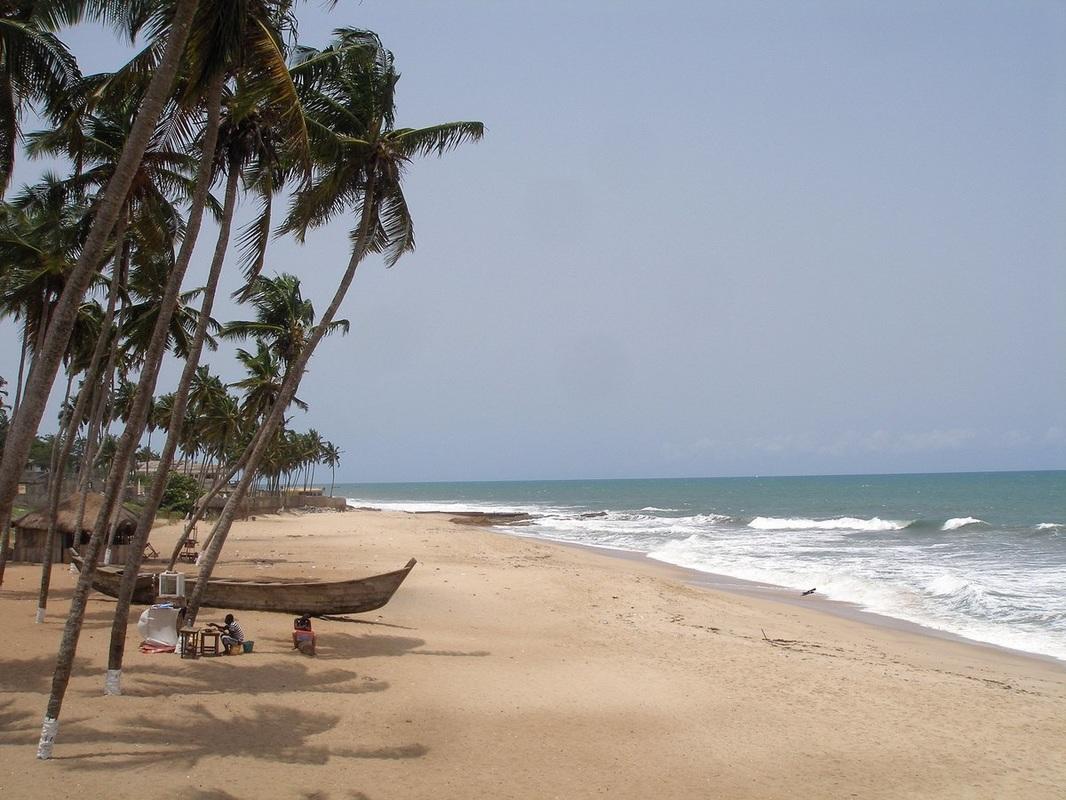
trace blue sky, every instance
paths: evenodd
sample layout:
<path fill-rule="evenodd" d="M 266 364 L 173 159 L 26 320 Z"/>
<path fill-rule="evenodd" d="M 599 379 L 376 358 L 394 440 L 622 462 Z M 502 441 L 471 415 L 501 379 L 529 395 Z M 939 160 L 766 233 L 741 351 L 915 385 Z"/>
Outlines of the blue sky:
<path fill-rule="evenodd" d="M 301 5 L 301 40 L 315 46 L 340 24 L 372 28 L 394 52 L 400 72 L 398 123 L 414 126 L 467 118 L 486 122 L 487 139 L 444 158 L 412 164 L 407 185 L 419 249 L 390 271 L 371 261 L 362 267 L 343 309 L 353 330 L 322 345 L 300 390 L 312 411 L 293 415 L 295 428 L 315 427 L 347 452 L 338 478 L 363 481 L 727 475 L 1066 468 L 1066 106 L 1066 6 L 1056 2 L 947 3 L 421 2 L 366 0 L 326 11 L 316 3 Z M 296 272 L 322 309 L 348 257 L 345 224 L 315 233 L 304 247 L 278 240 L 267 270 Z M 86 29 L 69 36 L 88 70 L 108 67 L 119 51 L 106 33 Z M 7 325 L 0 374 L 14 376 L 18 348 Z M 231 381 L 239 376 L 225 348 L 211 363 Z M 201 276 L 214 239 L 208 228 L 196 254 Z M 178 371 L 170 367 L 158 391 L 169 391 Z M 224 304 L 220 318 L 243 315 Z"/>

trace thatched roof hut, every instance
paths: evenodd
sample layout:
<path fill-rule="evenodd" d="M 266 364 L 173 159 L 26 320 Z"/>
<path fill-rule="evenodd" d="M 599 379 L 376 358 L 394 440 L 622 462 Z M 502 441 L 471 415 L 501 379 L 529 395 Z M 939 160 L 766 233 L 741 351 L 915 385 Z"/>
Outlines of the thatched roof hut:
<path fill-rule="evenodd" d="M 103 508 L 104 496 L 98 493 L 87 493 L 85 500 L 85 511 L 80 530 L 75 530 L 81 494 L 73 494 L 62 500 L 58 507 L 57 524 L 58 534 L 52 548 L 53 563 L 69 563 L 69 547 L 79 548 L 87 544 Z M 26 514 L 11 522 L 16 536 L 12 560 L 40 563 L 44 558 L 49 522 L 48 508 L 44 507 Z M 129 542 L 136 530 L 137 516 L 123 506 L 117 510 L 114 528 L 112 561 L 121 563 L 125 558 Z"/>

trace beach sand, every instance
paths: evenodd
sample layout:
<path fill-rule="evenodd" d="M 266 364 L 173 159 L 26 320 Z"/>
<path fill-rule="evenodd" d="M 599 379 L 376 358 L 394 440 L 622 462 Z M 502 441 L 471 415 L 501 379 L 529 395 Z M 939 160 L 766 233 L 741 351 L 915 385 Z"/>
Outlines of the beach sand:
<path fill-rule="evenodd" d="M 56 567 L 46 623 L 33 625 L 39 567 L 13 564 L 0 591 L 0 618 L 6 622 L 0 664 L 0 793 L 7 798 L 385 798 L 1061 798 L 1066 796 L 1066 668 L 1063 664 L 821 612 L 819 604 L 786 603 L 692 586 L 685 572 L 646 560 L 625 558 L 452 524 L 446 515 L 353 512 L 262 517 L 235 525 L 217 573 L 342 579 L 398 569 L 413 555 L 420 561 L 388 606 L 347 623 L 316 621 L 320 655 L 310 659 L 291 650 L 289 615 L 235 612 L 256 650 L 238 657 L 191 660 L 140 653 L 133 612 L 122 697 L 102 696 L 113 600 L 93 594 L 52 761 L 36 762 L 35 748 L 74 576 Z M 154 530 L 152 543 L 166 553 L 176 537 L 176 525 Z M 204 609 L 199 621 L 219 620 L 225 610 Z"/>

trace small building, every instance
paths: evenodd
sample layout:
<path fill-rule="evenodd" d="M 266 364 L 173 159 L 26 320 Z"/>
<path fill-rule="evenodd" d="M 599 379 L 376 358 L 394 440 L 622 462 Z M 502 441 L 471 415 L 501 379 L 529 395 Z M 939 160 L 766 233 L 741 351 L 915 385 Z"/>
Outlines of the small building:
<path fill-rule="evenodd" d="M 203 462 L 175 460 L 170 465 L 169 471 L 189 475 L 197 480 L 205 488 L 213 485 L 224 468 L 224 464 L 207 461 Z M 146 462 L 140 462 L 137 466 L 137 476 L 139 481 L 144 481 L 148 477 L 157 473 L 161 465 L 161 461 L 153 459 Z"/>
<path fill-rule="evenodd" d="M 88 542 L 95 524 L 103 508 L 104 496 L 98 493 L 87 493 L 85 511 L 80 530 L 75 530 L 80 494 L 72 494 L 59 503 L 57 517 L 57 535 L 52 544 L 52 563 L 70 563 L 69 548 L 82 549 Z M 48 508 L 44 508 L 26 513 L 12 522 L 15 541 L 11 560 L 18 562 L 43 563 L 49 524 Z M 138 521 L 136 514 L 121 506 L 117 511 L 112 546 L 112 563 L 120 564 L 125 562 L 129 544 L 135 533 Z"/>
<path fill-rule="evenodd" d="M 49 472 L 35 468 L 27 468 L 21 473 L 17 488 L 18 499 L 25 508 L 39 501 L 47 495 L 49 479 Z"/>

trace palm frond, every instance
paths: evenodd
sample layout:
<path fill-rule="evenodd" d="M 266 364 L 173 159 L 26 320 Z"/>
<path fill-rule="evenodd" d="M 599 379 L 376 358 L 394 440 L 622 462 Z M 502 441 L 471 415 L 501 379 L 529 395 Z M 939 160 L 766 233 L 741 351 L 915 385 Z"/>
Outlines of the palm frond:
<path fill-rule="evenodd" d="M 368 250 L 382 253 L 387 267 L 393 267 L 404 253 L 413 251 L 415 246 L 413 222 L 402 190 L 398 182 L 385 188 L 379 196 L 377 208 L 377 230 L 370 243 Z"/>
<path fill-rule="evenodd" d="M 262 271 L 269 239 L 273 201 L 273 194 L 268 191 L 260 195 L 260 208 L 254 219 L 239 232 L 237 239 L 240 256 L 240 263 L 246 284 L 233 295 L 239 299 L 246 299 L 248 290 Z"/>
<path fill-rule="evenodd" d="M 416 156 L 441 155 L 467 142 L 480 141 L 484 135 L 484 125 L 480 122 L 465 121 L 447 123 L 416 129 L 409 128 L 393 130 L 389 135 L 390 144 L 397 153 L 408 158 Z"/>

